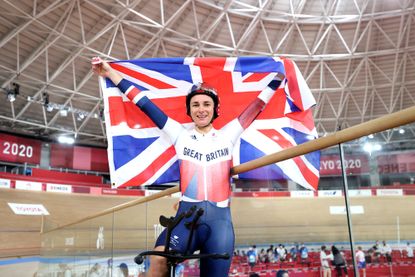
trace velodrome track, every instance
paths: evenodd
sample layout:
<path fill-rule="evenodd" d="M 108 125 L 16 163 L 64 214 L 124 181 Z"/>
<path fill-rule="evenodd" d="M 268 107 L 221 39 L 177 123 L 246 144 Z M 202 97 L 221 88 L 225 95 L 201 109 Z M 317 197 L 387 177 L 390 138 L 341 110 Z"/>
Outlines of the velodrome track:
<path fill-rule="evenodd" d="M 50 214 L 47 218 L 48 222 L 52 223 L 56 226 L 71 222 L 113 206 L 133 200 L 133 197 L 98 196 L 92 196 L 84 194 L 75 194 L 67 195 L 60 193 L 26 191 L 11 189 L 0 189 L 0 211 L 1 215 L 0 238 L 0 257 L 11 257 L 31 255 L 39 255 L 40 244 L 41 216 L 35 216 L 15 215 L 10 208 L 7 203 L 43 204 Z"/>

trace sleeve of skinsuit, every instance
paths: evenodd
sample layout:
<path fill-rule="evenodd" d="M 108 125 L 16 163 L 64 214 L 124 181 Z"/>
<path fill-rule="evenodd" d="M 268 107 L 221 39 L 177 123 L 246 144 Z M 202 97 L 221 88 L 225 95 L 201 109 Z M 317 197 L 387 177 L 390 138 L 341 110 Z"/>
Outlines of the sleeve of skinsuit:
<path fill-rule="evenodd" d="M 254 120 L 263 109 L 270 100 L 281 83 L 281 81 L 276 79 L 276 76 L 267 86 L 263 91 L 261 91 L 257 98 L 247 106 L 247 107 L 239 116 L 239 117 L 233 120 L 223 127 L 223 129 L 229 136 L 229 137 L 234 144 L 240 135 Z"/>
<path fill-rule="evenodd" d="M 174 120 L 170 118 L 157 106 L 140 90 L 132 83 L 126 79 L 122 79 L 120 83 L 117 86 L 120 90 L 156 124 L 158 128 L 159 128 L 167 134 L 171 140 L 174 145 L 180 132 L 183 128 L 181 124 Z"/>

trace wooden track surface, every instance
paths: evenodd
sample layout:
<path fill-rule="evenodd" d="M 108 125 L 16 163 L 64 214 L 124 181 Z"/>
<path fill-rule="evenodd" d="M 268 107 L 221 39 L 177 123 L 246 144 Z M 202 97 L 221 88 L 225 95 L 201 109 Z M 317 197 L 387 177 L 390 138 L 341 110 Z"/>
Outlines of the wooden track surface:
<path fill-rule="evenodd" d="M 340 198 L 298 198 L 278 197 L 276 198 L 232 198 L 232 209 L 237 245 L 302 242 L 323 242 L 348 241 L 348 229 L 345 215 L 330 215 L 330 206 L 344 206 L 344 200 Z M 0 236 L 0 255 L 5 256 L 16 256 L 38 251 L 40 247 L 40 232 L 41 218 L 36 216 L 15 216 L 7 204 L 8 202 L 19 203 L 43 204 L 51 214 L 46 222 L 62 225 L 96 213 L 104 209 L 135 199 L 134 197 L 91 196 L 75 194 L 71 195 L 41 192 L 32 192 L 2 189 L 0 194 L 2 221 Z M 133 250 L 151 248 L 154 242 L 154 225 L 158 223 L 159 214 L 170 216 L 175 213 L 173 206 L 178 199 L 167 197 L 133 207 L 70 226 L 61 230 L 46 233 L 44 245 L 50 255 L 64 252 L 69 254 L 73 251 L 93 253 L 101 251 L 96 249 L 96 240 L 99 227 L 104 227 L 105 241 L 112 242 L 115 250 Z M 402 241 L 415 239 L 415 196 L 404 196 L 402 197 L 364 197 L 351 199 L 351 206 L 362 205 L 365 213 L 352 216 L 354 239 L 358 241 L 389 240 L 398 240 L 397 220 L 399 216 L 399 236 Z"/>
<path fill-rule="evenodd" d="M 16 190 L 12 189 L 0 189 L 0 212 L 1 216 L 0 235 L 0 257 L 39 254 L 41 222 L 42 220 L 40 216 L 15 215 L 7 203 L 43 204 L 51 215 L 46 217 L 49 223 L 55 226 L 71 222 L 110 207 L 133 200 L 135 197 L 95 196 L 76 194 L 67 195 L 60 193 L 52 193 Z"/>

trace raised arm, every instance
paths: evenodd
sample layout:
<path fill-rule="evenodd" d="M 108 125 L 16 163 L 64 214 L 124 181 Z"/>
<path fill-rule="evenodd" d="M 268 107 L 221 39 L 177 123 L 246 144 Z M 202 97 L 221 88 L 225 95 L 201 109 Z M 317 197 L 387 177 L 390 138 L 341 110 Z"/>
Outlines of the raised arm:
<path fill-rule="evenodd" d="M 171 139 L 174 144 L 175 142 L 178 126 L 180 130 L 182 127 L 179 123 L 171 119 L 158 107 L 143 93 L 129 81 L 125 79 L 116 71 L 105 61 L 98 57 L 94 57 L 91 62 L 93 72 L 97 74 L 102 77 L 109 78 L 120 90 L 123 93 L 145 113 L 157 126 L 159 128 L 167 133 Z"/>
<path fill-rule="evenodd" d="M 279 80 L 275 77 L 267 86 L 258 96 L 254 101 L 250 103 L 246 109 L 239 115 L 238 120 L 244 130 L 249 126 L 268 103 L 281 83 L 281 80 Z"/>
<path fill-rule="evenodd" d="M 276 89 L 280 86 L 281 82 L 278 75 L 277 75 L 257 97 L 254 101 L 250 103 L 247 107 L 238 117 L 227 124 L 223 129 L 228 135 L 232 142 L 235 143 L 238 138 L 243 131 L 251 124 L 263 109 L 270 100 L 275 93 Z"/>
<path fill-rule="evenodd" d="M 98 57 L 94 57 L 91 61 L 91 65 L 93 72 L 104 78 L 108 78 L 116 85 L 118 85 L 121 81 L 123 79 L 121 75 L 119 74 L 113 69 L 111 67 L 107 62 Z"/>

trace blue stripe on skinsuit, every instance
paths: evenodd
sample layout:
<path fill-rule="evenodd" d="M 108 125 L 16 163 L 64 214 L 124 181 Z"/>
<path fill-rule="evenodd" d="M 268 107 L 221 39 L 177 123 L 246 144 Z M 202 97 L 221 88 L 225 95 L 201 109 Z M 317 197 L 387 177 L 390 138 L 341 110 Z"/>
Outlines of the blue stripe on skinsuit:
<path fill-rule="evenodd" d="M 197 184 L 198 176 L 197 172 L 195 172 L 188 185 L 185 192 L 184 193 L 185 196 L 195 199 L 197 199 L 198 193 L 198 188 Z"/>

